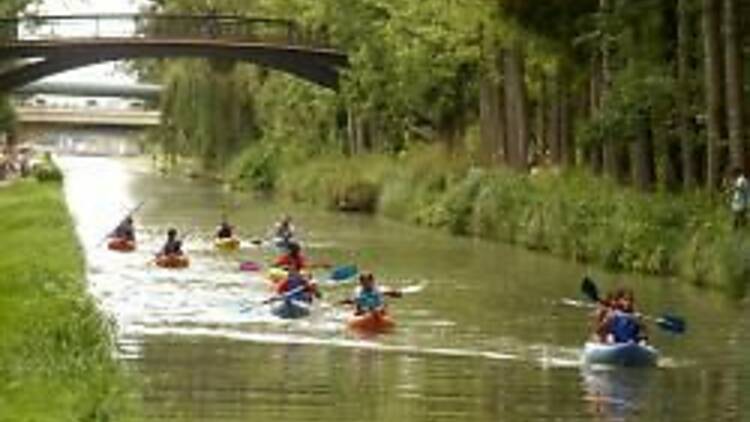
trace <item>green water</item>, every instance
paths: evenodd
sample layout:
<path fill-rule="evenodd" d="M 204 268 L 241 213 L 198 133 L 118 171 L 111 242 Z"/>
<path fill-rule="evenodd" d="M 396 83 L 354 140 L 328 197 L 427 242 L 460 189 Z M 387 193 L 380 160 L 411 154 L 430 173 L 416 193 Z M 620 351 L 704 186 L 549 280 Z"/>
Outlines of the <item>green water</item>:
<path fill-rule="evenodd" d="M 750 421 L 750 409 L 741 405 L 750 385 L 748 314 L 746 307 L 717 293 L 696 290 L 677 281 L 617 276 L 503 245 L 463 239 L 369 217 L 343 215 L 279 204 L 245 194 L 229 193 L 214 184 L 153 175 L 146 165 L 101 158 L 64 158 L 67 197 L 87 252 L 91 291 L 117 322 L 120 353 L 142 380 L 145 419 L 171 421 L 458 421 L 620 421 Z M 210 236 L 225 208 L 245 241 L 262 234 L 282 212 L 291 212 L 303 233 L 310 258 L 371 269 L 384 285 L 413 288 L 416 292 L 389 304 L 398 326 L 393 333 L 365 339 L 345 330 L 346 309 L 333 304 L 350 293 L 352 285 L 324 286 L 325 297 L 309 319 L 291 322 L 278 320 L 260 302 L 270 294 L 262 275 L 237 271 L 240 261 L 266 262 L 275 252 L 246 244 L 238 254 L 214 251 Z M 589 272 L 603 289 L 621 285 L 634 287 L 641 310 L 656 313 L 674 311 L 688 319 L 689 334 L 678 337 L 652 328 L 650 335 L 662 354 L 658 368 L 642 370 L 593 370 L 581 365 L 581 348 L 587 336 L 588 310 L 563 306 L 560 299 L 577 297 L 581 277 Z M 135 254 L 119 255 L 101 246 L 102 235 L 133 205 L 146 200 L 137 217 L 139 248 Z M 169 225 L 188 231 L 185 248 L 193 263 L 186 271 L 168 271 L 149 264 Z"/>

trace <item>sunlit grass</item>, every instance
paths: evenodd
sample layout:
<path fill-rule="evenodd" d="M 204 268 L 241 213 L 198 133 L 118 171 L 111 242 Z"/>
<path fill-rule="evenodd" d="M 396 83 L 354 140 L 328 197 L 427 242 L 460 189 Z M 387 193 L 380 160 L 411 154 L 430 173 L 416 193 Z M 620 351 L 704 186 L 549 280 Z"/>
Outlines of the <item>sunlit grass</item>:
<path fill-rule="evenodd" d="M 704 194 L 641 193 L 580 171 L 567 173 L 544 169 L 531 177 L 500 168 L 488 169 L 474 166 L 469 159 L 449 154 L 439 148 L 420 148 L 399 156 L 373 155 L 350 157 L 339 155 L 314 156 L 301 162 L 285 163 L 283 155 L 263 164 L 274 171 L 263 175 L 275 180 L 270 184 L 281 197 L 337 209 L 342 202 L 355 198 L 359 211 L 378 212 L 390 218 L 446 230 L 454 234 L 473 236 L 506 242 L 617 271 L 637 272 L 662 276 L 677 276 L 699 285 L 711 285 L 738 294 L 744 292 L 750 272 L 750 259 L 745 258 L 750 242 L 745 233 L 734 233 L 731 229 L 730 216 L 725 204 Z"/>
<path fill-rule="evenodd" d="M 45 184 L 28 181 L 0 189 L 0 307 L 0 421 L 60 421 L 67 420 L 106 421 L 123 414 L 125 407 L 125 384 L 121 368 L 114 360 L 110 325 L 97 310 L 85 290 L 83 259 L 62 197 L 60 184 Z"/>

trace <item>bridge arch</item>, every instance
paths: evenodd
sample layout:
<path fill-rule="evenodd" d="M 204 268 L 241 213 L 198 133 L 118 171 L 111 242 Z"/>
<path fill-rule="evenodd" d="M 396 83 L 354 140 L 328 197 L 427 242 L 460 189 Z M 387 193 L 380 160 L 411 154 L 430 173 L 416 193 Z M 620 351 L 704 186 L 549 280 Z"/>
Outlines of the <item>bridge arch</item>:
<path fill-rule="evenodd" d="M 255 25 L 279 25 L 279 21 L 274 20 L 233 17 L 226 23 L 227 17 L 205 16 L 167 16 L 118 15 L 114 16 L 75 18 L 93 20 L 100 29 L 102 19 L 131 19 L 159 26 L 165 18 L 167 23 L 180 22 L 178 30 L 161 30 L 154 34 L 135 33 L 130 36 L 101 36 L 97 33 L 87 37 L 66 38 L 46 37 L 27 39 L 18 38 L 16 33 L 25 20 L 11 19 L 0 19 L 0 42 L 0 60 L 27 59 L 39 59 L 12 68 L 0 74 L 0 91 L 6 92 L 47 76 L 68 70 L 93 64 L 124 59 L 181 57 L 235 60 L 259 65 L 284 72 L 330 89 L 337 89 L 341 69 L 348 65 L 347 55 L 329 48 L 323 48 L 304 42 L 288 21 L 282 21 L 282 36 L 276 33 L 260 36 L 247 28 L 255 29 Z M 192 28 L 183 23 L 201 22 L 202 28 L 208 21 L 222 32 L 212 33 L 207 37 L 203 37 Z M 67 17 L 27 17 L 31 22 L 54 22 L 58 19 L 74 19 Z M 7 25 L 15 25 L 16 32 L 8 30 Z"/>

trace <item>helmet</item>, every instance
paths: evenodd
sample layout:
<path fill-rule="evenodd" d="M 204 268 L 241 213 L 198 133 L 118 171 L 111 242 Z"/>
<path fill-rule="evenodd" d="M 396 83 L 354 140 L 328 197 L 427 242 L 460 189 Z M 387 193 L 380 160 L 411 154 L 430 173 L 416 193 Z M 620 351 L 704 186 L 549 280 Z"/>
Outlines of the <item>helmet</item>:
<path fill-rule="evenodd" d="M 167 233 L 169 235 L 167 236 L 173 237 L 177 235 L 177 230 L 174 228 L 170 228 Z"/>

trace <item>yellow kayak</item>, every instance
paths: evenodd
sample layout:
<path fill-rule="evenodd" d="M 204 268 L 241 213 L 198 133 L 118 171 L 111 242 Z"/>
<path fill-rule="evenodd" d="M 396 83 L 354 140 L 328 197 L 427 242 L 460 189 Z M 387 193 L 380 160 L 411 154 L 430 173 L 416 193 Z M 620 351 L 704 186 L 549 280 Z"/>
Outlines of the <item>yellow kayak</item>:
<path fill-rule="evenodd" d="M 229 238 L 215 238 L 214 243 L 216 248 L 222 251 L 237 251 L 240 247 L 240 239 L 233 237 Z"/>

